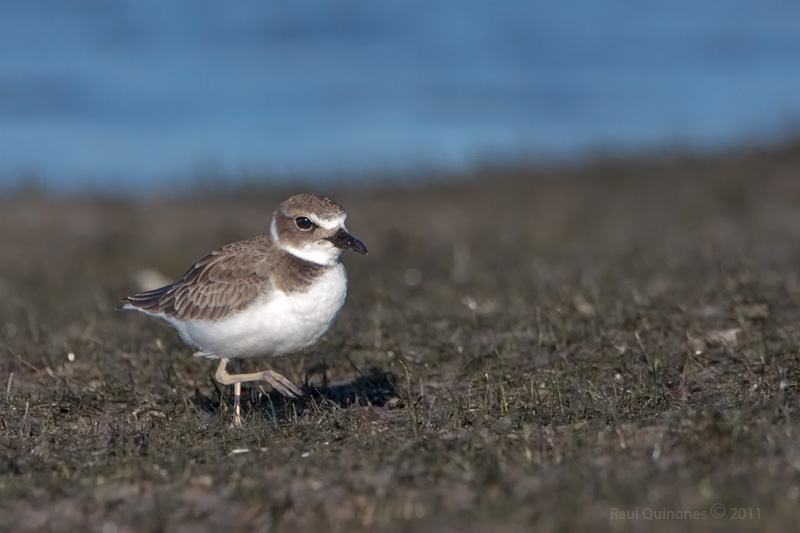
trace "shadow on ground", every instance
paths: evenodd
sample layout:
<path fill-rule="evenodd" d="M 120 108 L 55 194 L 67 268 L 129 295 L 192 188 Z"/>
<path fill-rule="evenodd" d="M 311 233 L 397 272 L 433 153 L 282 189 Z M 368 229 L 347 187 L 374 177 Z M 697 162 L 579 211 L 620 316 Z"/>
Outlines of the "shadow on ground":
<path fill-rule="evenodd" d="M 288 421 L 302 415 L 311 408 L 320 408 L 327 404 L 343 408 L 355 406 L 367 406 L 382 407 L 396 396 L 396 376 L 392 373 L 376 368 L 372 368 L 363 373 L 346 380 L 329 382 L 326 373 L 322 373 L 322 379 L 318 381 L 311 381 L 308 376 L 305 384 L 300 388 L 306 396 L 296 399 L 290 399 L 273 390 L 267 391 L 259 385 L 244 388 L 242 405 L 245 410 L 259 412 L 266 418 L 277 423 Z M 196 408 L 209 414 L 219 413 L 220 409 L 229 409 L 231 392 L 217 387 L 211 395 L 206 395 L 196 389 L 193 403 Z"/>

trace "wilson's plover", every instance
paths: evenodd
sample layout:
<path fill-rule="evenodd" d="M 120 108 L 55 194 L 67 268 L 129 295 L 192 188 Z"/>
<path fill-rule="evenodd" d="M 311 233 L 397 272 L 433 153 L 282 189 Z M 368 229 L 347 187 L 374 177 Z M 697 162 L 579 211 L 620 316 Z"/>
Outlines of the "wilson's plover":
<path fill-rule="evenodd" d="M 214 378 L 221 384 L 234 385 L 234 424 L 241 425 L 240 394 L 242 382 L 265 380 L 286 397 L 299 397 L 304 393 L 285 377 L 271 370 L 245 374 L 231 374 L 225 369 L 232 358 L 238 371 L 238 362 L 244 359 L 287 356 L 312 346 L 327 332 L 336 319 L 344 303 L 347 289 L 347 276 L 339 257 L 344 248 L 367 255 L 365 245 L 346 231 L 345 225 L 346 211 L 338 204 L 326 196 L 298 194 L 281 203 L 273 215 L 269 233 L 223 246 L 195 262 L 178 281 L 166 286 L 122 299 L 122 309 L 133 309 L 166 320 L 177 330 L 184 342 L 199 349 L 194 356 L 221 359 Z"/>

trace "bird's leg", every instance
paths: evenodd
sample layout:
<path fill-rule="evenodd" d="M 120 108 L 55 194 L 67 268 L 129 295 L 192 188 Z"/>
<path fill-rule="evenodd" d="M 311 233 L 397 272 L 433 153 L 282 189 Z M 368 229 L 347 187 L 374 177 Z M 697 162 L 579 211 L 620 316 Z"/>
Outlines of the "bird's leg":
<path fill-rule="evenodd" d="M 214 378 L 220 383 L 226 385 L 240 384 L 244 382 L 262 381 L 266 381 L 277 391 L 290 398 L 295 398 L 305 395 L 299 388 L 286 378 L 280 374 L 271 370 L 267 370 L 260 372 L 244 374 L 231 374 L 227 372 L 226 367 L 229 359 L 222 358 Z"/>
<path fill-rule="evenodd" d="M 233 423 L 235 427 L 243 427 L 243 423 L 241 413 L 241 382 L 236 382 L 234 385 L 234 404 L 233 402 L 234 419 Z M 240 358 L 234 358 L 234 372 L 237 374 L 241 374 L 242 363 Z"/>

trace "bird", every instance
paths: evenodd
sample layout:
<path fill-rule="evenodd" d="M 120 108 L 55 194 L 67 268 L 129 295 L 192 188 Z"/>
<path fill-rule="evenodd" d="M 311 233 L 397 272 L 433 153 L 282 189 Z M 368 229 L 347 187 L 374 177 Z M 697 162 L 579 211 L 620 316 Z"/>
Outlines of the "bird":
<path fill-rule="evenodd" d="M 304 396 L 303 392 L 286 377 L 270 369 L 253 373 L 238 373 L 242 360 L 283 357 L 305 350 L 318 342 L 334 324 L 344 304 L 348 285 L 346 272 L 339 255 L 345 250 L 367 255 L 367 247 L 345 228 L 346 213 L 343 207 L 327 196 L 311 194 L 297 194 L 282 202 L 273 213 L 268 233 L 222 246 L 199 259 L 174 283 L 121 299 L 121 309 L 138 311 L 166 321 L 177 331 L 183 341 L 198 350 L 193 356 L 220 360 L 214 377 L 221 385 L 234 385 L 233 412 L 235 426 L 243 426 L 240 401 L 242 382 L 266 381 L 278 392 L 290 398 Z M 234 373 L 229 373 L 226 366 L 234 360 Z"/>

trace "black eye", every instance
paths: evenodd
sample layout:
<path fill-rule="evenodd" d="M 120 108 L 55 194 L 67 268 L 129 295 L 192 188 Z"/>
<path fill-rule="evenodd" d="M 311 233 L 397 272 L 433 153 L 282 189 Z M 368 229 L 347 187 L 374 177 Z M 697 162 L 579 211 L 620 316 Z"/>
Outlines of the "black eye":
<path fill-rule="evenodd" d="M 299 217 L 295 219 L 296 226 L 303 231 L 307 231 L 311 229 L 314 224 L 306 217 Z"/>

